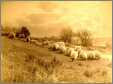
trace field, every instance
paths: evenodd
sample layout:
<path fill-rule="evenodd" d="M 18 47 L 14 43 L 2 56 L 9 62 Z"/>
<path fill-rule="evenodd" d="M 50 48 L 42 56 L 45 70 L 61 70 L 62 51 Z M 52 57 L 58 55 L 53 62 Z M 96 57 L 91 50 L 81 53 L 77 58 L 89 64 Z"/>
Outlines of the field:
<path fill-rule="evenodd" d="M 71 61 L 70 57 L 64 55 L 54 51 L 51 51 L 47 48 L 37 46 L 33 44 L 29 43 L 14 39 L 12 40 L 5 37 L 2 37 L 3 43 L 3 54 L 1 62 L 2 62 L 2 81 L 5 82 L 49 82 L 70 83 L 93 83 L 111 83 L 112 81 L 112 63 L 111 59 L 112 57 L 112 53 L 108 51 L 104 52 L 103 53 L 103 59 L 97 60 L 86 60 L 84 61 L 76 60 L 72 62 Z M 57 61 L 53 61 L 54 64 L 49 63 L 53 60 L 54 57 Z M 41 63 L 40 61 L 41 59 Z"/>

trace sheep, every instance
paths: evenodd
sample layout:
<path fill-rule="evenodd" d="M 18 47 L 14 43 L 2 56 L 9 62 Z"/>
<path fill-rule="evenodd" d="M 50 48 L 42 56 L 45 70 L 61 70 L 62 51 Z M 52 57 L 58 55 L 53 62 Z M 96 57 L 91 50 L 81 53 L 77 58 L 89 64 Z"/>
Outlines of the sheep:
<path fill-rule="evenodd" d="M 95 51 L 95 59 L 98 60 L 102 58 L 101 55 L 102 55 L 99 51 Z"/>
<path fill-rule="evenodd" d="M 78 51 L 71 51 L 70 56 L 72 60 L 72 61 L 78 58 Z"/>
<path fill-rule="evenodd" d="M 95 59 L 95 52 L 93 51 L 87 51 L 87 59 L 88 59 L 92 60 Z"/>
<path fill-rule="evenodd" d="M 78 58 L 84 60 L 88 59 L 87 58 L 87 54 L 85 50 L 79 50 L 78 53 Z"/>
<path fill-rule="evenodd" d="M 64 42 L 55 42 L 55 43 L 51 43 L 51 44 L 49 44 L 49 49 L 52 49 L 52 50 L 61 50 L 63 52 L 65 51 L 63 50 L 65 46 L 65 43 Z M 62 50 L 63 50 L 63 51 Z"/>
<path fill-rule="evenodd" d="M 56 43 L 54 43 L 53 46 L 53 50 L 58 50 L 59 49 L 59 45 Z"/>
<path fill-rule="evenodd" d="M 65 43 L 63 42 L 55 42 L 60 46 L 65 46 Z"/>
<path fill-rule="evenodd" d="M 60 53 L 65 53 L 66 51 L 66 46 L 59 46 Z"/>
<path fill-rule="evenodd" d="M 53 44 L 49 44 L 49 49 L 56 50 L 60 49 L 59 48 L 59 45 L 56 43 L 51 43 Z"/>
<path fill-rule="evenodd" d="M 49 41 L 48 45 L 48 49 L 51 49 L 52 51 L 54 43 L 53 41 Z"/>
<path fill-rule="evenodd" d="M 71 57 L 72 61 L 76 59 L 77 59 L 78 55 L 78 51 L 75 51 L 74 48 L 66 47 L 65 54 L 66 55 L 70 57 Z"/>
<path fill-rule="evenodd" d="M 88 51 L 87 53 L 88 59 L 95 60 L 97 60 L 101 58 L 101 53 L 95 50 L 91 51 Z"/>
<path fill-rule="evenodd" d="M 73 48 L 67 47 L 66 50 L 65 55 L 70 56 L 71 51 L 73 51 Z"/>
<path fill-rule="evenodd" d="M 76 46 L 74 47 L 75 51 L 81 50 L 82 49 L 81 46 Z"/>

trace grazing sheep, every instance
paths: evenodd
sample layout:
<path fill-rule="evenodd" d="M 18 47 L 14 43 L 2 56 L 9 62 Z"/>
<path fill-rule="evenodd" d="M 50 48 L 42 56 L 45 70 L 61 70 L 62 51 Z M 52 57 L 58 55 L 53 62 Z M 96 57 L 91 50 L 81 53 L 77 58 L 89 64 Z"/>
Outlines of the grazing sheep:
<path fill-rule="evenodd" d="M 87 53 L 88 59 L 93 60 L 97 60 L 101 58 L 101 53 L 95 50 L 91 51 L 88 51 Z"/>
<path fill-rule="evenodd" d="M 70 56 L 72 59 L 73 62 L 76 58 L 77 60 L 78 55 L 78 51 L 71 51 Z"/>
<path fill-rule="evenodd" d="M 60 53 L 65 53 L 66 51 L 66 47 L 64 46 L 59 46 Z"/>
<path fill-rule="evenodd" d="M 100 56 L 102 55 L 99 51 L 95 51 L 95 59 L 99 60 L 99 59 L 103 58 Z"/>
<path fill-rule="evenodd" d="M 54 42 L 53 41 L 49 41 L 48 45 L 48 49 L 52 49 L 53 47 Z"/>
<path fill-rule="evenodd" d="M 59 49 L 59 45 L 56 43 L 54 43 L 53 46 L 53 50 L 58 50 Z"/>
<path fill-rule="evenodd" d="M 84 60 L 88 59 L 87 58 L 87 54 L 86 51 L 82 50 L 79 50 L 78 53 L 78 58 Z"/>
<path fill-rule="evenodd" d="M 93 51 L 87 51 L 87 59 L 88 59 L 92 60 L 95 59 L 95 52 Z"/>
<path fill-rule="evenodd" d="M 66 47 L 65 54 L 66 55 L 71 57 L 72 61 L 76 59 L 77 59 L 78 55 L 78 51 L 75 51 L 74 48 Z"/>
<path fill-rule="evenodd" d="M 74 50 L 74 48 L 67 47 L 65 54 L 65 55 L 70 56 L 71 56 L 71 54 Z"/>
<path fill-rule="evenodd" d="M 65 55 L 70 56 L 71 51 L 73 51 L 75 49 L 68 47 L 66 49 Z"/>
<path fill-rule="evenodd" d="M 101 59 L 101 53 L 99 51 L 95 50 L 94 49 L 95 57 L 96 61 L 97 60 Z"/>
<path fill-rule="evenodd" d="M 65 46 L 65 43 L 63 42 L 55 42 L 60 46 Z"/>
<path fill-rule="evenodd" d="M 63 48 L 64 50 L 65 43 L 63 42 L 57 42 L 49 44 L 49 49 L 56 50 L 63 50 L 64 52 Z"/>
<path fill-rule="evenodd" d="M 57 43 L 53 43 L 49 45 L 49 49 L 56 50 L 57 50 L 59 49 L 59 45 Z"/>

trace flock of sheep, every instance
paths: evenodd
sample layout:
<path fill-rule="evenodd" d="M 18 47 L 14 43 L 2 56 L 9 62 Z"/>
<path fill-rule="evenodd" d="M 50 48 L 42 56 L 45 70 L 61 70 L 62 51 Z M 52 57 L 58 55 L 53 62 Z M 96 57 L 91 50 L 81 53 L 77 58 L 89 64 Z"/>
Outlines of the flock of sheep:
<path fill-rule="evenodd" d="M 64 42 L 56 42 L 54 43 L 49 45 L 49 49 L 56 50 L 54 51 L 58 50 L 62 53 L 63 53 L 68 56 L 72 58 L 72 61 L 75 59 L 87 60 L 88 59 L 92 60 L 96 60 L 101 58 L 101 53 L 99 51 L 95 50 L 86 50 L 81 47 L 83 46 L 81 46 L 67 47 Z"/>
<path fill-rule="evenodd" d="M 71 59 L 72 57 L 72 61 L 76 59 L 85 60 L 99 60 L 101 57 L 101 53 L 99 51 L 95 50 L 87 50 L 85 49 L 81 46 L 76 46 L 72 47 L 66 46 L 67 45 L 63 42 L 54 42 L 46 41 L 41 44 L 39 43 L 41 42 L 36 42 L 35 40 L 35 44 L 40 45 L 38 46 L 42 45 L 45 46 L 43 45 L 47 45 L 48 49 L 52 50 L 53 51 L 59 51 L 59 52 L 64 54 L 65 55 L 70 57 Z"/>

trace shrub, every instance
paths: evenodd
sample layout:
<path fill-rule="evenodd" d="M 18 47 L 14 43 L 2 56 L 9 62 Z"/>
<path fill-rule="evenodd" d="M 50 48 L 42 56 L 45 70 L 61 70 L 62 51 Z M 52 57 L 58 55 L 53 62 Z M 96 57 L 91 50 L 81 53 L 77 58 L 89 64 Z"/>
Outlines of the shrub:
<path fill-rule="evenodd" d="M 65 42 L 71 43 L 73 35 L 74 35 L 72 29 L 70 28 L 66 28 L 62 29 L 62 30 L 60 34 L 60 39 Z"/>
<path fill-rule="evenodd" d="M 105 71 L 102 71 L 102 76 L 106 76 L 107 75 L 107 71 L 103 70 Z"/>
<path fill-rule="evenodd" d="M 81 42 L 81 45 L 85 47 L 88 47 L 92 46 L 92 35 L 90 31 L 86 30 L 80 30 L 82 31 L 78 31 L 76 35 L 80 38 Z"/>
<path fill-rule="evenodd" d="M 84 73 L 85 76 L 88 77 L 92 77 L 93 76 L 93 72 L 86 70 Z"/>

